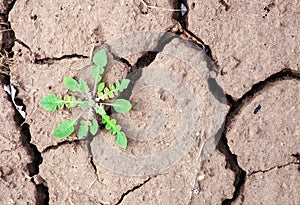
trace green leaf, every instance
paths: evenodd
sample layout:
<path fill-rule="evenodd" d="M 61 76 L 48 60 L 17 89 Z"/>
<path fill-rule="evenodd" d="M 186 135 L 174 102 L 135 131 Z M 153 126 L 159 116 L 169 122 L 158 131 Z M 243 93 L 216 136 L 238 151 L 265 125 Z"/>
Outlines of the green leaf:
<path fill-rule="evenodd" d="M 118 88 L 120 87 L 120 82 L 118 80 L 115 82 L 116 88 Z"/>
<path fill-rule="evenodd" d="M 89 88 L 86 82 L 87 81 L 85 81 L 81 79 L 79 81 L 79 85 L 78 90 L 82 93 L 88 93 L 89 92 Z"/>
<path fill-rule="evenodd" d="M 63 102 L 61 98 L 56 96 L 55 94 L 50 94 L 46 96 L 41 99 L 39 103 L 45 110 L 52 111 L 52 112 L 56 111 L 58 105 L 64 104 L 63 103 Z"/>
<path fill-rule="evenodd" d="M 116 123 L 114 128 L 110 130 L 110 133 L 114 135 L 115 134 L 121 130 L 121 126 L 117 124 Z"/>
<path fill-rule="evenodd" d="M 110 119 L 105 122 L 106 123 L 105 128 L 109 130 L 111 129 L 115 129 L 116 125 L 116 120 L 114 119 Z"/>
<path fill-rule="evenodd" d="M 105 125 L 105 127 L 107 130 L 111 130 L 111 133 L 115 133 L 120 131 L 121 130 L 121 126 L 120 126 L 116 124 L 116 120 L 114 119 L 109 119 L 111 118 L 107 115 L 102 115 L 102 121 Z"/>
<path fill-rule="evenodd" d="M 65 85 L 69 90 L 73 92 L 78 91 L 79 84 L 74 78 L 70 77 L 64 77 L 63 81 Z"/>
<path fill-rule="evenodd" d="M 100 49 L 102 50 L 99 50 L 94 54 L 93 59 L 92 58 L 94 64 L 101 67 L 105 67 L 107 64 L 107 57 L 106 53 L 104 49 Z"/>
<path fill-rule="evenodd" d="M 126 135 L 122 132 L 118 132 L 115 138 L 116 143 L 121 147 L 121 148 L 126 149 L 127 145 L 127 140 Z"/>
<path fill-rule="evenodd" d="M 78 139 L 82 139 L 86 137 L 87 137 L 89 128 L 89 124 L 88 121 L 84 120 L 83 119 L 80 123 L 79 129 L 78 132 Z"/>
<path fill-rule="evenodd" d="M 113 105 L 113 107 L 115 111 L 120 113 L 124 113 L 128 112 L 131 108 L 131 105 L 129 101 L 124 99 L 118 99 L 114 101 L 112 107 Z"/>
<path fill-rule="evenodd" d="M 128 79 L 123 79 L 121 82 L 121 83 L 118 89 L 119 91 L 120 92 L 121 92 L 128 87 L 128 86 L 130 82 L 130 80 Z"/>
<path fill-rule="evenodd" d="M 101 75 L 104 73 L 104 67 L 102 67 L 98 65 L 96 66 L 92 66 L 92 78 L 95 79 L 95 83 L 97 84 L 101 81 L 102 77 Z"/>
<path fill-rule="evenodd" d="M 93 136 L 94 135 L 97 133 L 99 126 L 98 125 L 98 121 L 95 119 L 93 119 L 90 127 L 90 132 Z"/>
<path fill-rule="evenodd" d="M 65 138 L 71 135 L 74 131 L 74 124 L 75 126 L 77 122 L 76 119 L 70 119 L 72 120 L 67 120 L 62 123 L 55 128 L 57 129 L 55 129 L 53 134 L 55 138 Z"/>
<path fill-rule="evenodd" d="M 95 110 L 96 112 L 97 113 L 101 115 L 106 115 L 106 112 L 103 106 L 103 105 L 99 106 L 96 106 Z"/>
<path fill-rule="evenodd" d="M 102 92 L 105 86 L 105 84 L 106 83 L 102 82 L 98 85 L 98 93 Z"/>
<path fill-rule="evenodd" d="M 116 136 L 115 140 L 119 146 L 125 149 L 127 145 L 127 140 L 126 135 L 122 132 L 121 131 L 121 126 L 116 124 L 116 120 L 114 119 L 109 119 L 111 118 L 107 115 L 103 115 L 102 118 L 102 122 L 105 123 L 105 128 L 110 131 L 111 134 L 116 134 Z"/>

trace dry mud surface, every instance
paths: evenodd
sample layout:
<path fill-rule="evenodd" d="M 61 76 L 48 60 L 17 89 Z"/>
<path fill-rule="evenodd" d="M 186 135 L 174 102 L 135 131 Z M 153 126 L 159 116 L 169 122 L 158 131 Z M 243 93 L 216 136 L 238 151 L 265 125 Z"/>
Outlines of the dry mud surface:
<path fill-rule="evenodd" d="M 59 1 L 6 0 L 0 2 L 0 46 L 1 51 L 0 126 L 0 204 L 154 204 L 186 204 L 190 205 L 207 204 L 277 204 L 300 205 L 300 51 L 300 1 L 266 0 L 220 1 L 216 0 L 198 1 L 144 1 L 153 8 L 147 8 L 140 0 L 100 1 L 71 0 Z M 74 134 L 66 139 L 53 139 L 52 132 L 59 123 L 73 115 L 65 109 L 52 114 L 39 107 L 39 99 L 50 93 L 58 93 L 62 95 L 67 92 L 62 83 L 63 76 L 85 76 L 85 71 L 80 68 L 90 63 L 91 50 L 108 42 L 126 47 L 128 53 L 118 53 L 122 59 L 107 69 L 103 80 L 109 84 L 131 75 L 136 71 L 143 70 L 130 99 L 134 109 L 124 118 L 117 116 L 125 131 L 144 138 L 129 138 L 129 149 L 121 151 L 116 147 L 109 133 L 104 131 L 92 140 L 79 141 Z M 157 55 L 141 47 L 152 35 L 140 39 L 130 51 L 130 42 L 115 40 L 129 33 L 142 31 L 171 32 L 180 35 L 165 41 L 165 36 L 158 39 Z M 172 148 L 172 144 L 178 141 L 179 133 L 184 133 L 172 153 L 174 161 L 155 158 L 153 165 L 142 159 L 151 154 L 159 153 Z M 13 85 L 18 91 L 16 102 L 26 108 L 25 122 L 15 108 L 11 96 L 5 93 L 4 85 Z M 213 118 L 213 102 L 220 102 L 217 119 Z M 181 12 L 169 10 L 182 8 L 182 2 L 190 11 L 181 17 Z M 194 67 L 202 67 L 207 75 L 195 72 Z M 154 122 L 164 126 L 147 131 Z M 127 158 L 115 157 L 126 155 L 138 160 L 126 162 Z M 209 146 L 212 139 L 216 139 L 217 146 Z M 148 90 L 143 88 L 149 84 L 154 85 Z M 132 124 L 139 128 L 132 132 Z M 105 152 L 107 147 L 115 152 Z M 195 66 L 195 57 L 200 61 Z M 213 133 L 214 138 L 208 138 Z"/>

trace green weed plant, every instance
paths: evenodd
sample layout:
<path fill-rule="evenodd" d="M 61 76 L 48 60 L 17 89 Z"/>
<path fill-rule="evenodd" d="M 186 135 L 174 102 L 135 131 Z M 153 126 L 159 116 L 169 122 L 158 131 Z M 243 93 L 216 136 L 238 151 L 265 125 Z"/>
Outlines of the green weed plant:
<path fill-rule="evenodd" d="M 77 136 L 79 139 L 83 139 L 87 137 L 89 133 L 95 136 L 99 129 L 99 124 L 98 122 L 92 113 L 96 113 L 101 116 L 101 120 L 105 127 L 111 134 L 115 136 L 115 142 L 122 148 L 126 149 L 127 145 L 127 138 L 124 132 L 121 131 L 121 126 L 117 124 L 116 120 L 111 118 L 106 112 L 105 106 L 112 106 L 115 111 L 121 113 L 126 113 L 131 109 L 131 105 L 129 101 L 124 99 L 117 99 L 110 103 L 106 101 L 112 99 L 129 86 L 130 80 L 124 78 L 121 82 L 117 80 L 114 85 L 108 87 L 104 82 L 101 82 L 104 71 L 107 64 L 107 55 L 104 49 L 100 49 L 94 54 L 92 60 L 93 64 L 91 67 L 94 83 L 93 90 L 90 90 L 86 81 L 81 79 L 77 80 L 71 77 L 64 77 L 63 82 L 67 89 L 75 94 L 75 93 L 79 93 L 81 97 L 74 97 L 77 96 L 68 94 L 63 97 L 55 94 L 50 94 L 44 97 L 40 101 L 40 105 L 46 110 L 54 112 L 58 109 L 68 108 L 69 109 L 77 107 L 83 110 L 83 113 L 88 112 L 88 117 L 84 118 L 81 118 L 82 114 L 78 115 L 78 116 L 68 120 L 66 120 L 56 127 L 53 134 L 55 138 L 66 138 L 74 132 L 76 125 L 79 126 Z"/>

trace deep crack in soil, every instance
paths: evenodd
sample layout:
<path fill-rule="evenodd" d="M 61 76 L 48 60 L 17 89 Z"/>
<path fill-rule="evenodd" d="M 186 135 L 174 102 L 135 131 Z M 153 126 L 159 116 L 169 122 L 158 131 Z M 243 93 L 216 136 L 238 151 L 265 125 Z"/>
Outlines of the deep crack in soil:
<path fill-rule="evenodd" d="M 64 55 L 60 57 L 50 57 L 42 58 L 38 59 L 40 58 L 35 58 L 34 63 L 37 64 L 52 64 L 56 61 L 60 61 L 60 60 L 76 58 L 81 59 L 87 59 L 90 57 L 78 54 L 71 54 L 69 55 Z"/>
<path fill-rule="evenodd" d="M 43 159 L 40 153 L 35 145 L 30 143 L 31 141 L 30 127 L 29 124 L 25 123 L 23 118 L 13 104 L 11 96 L 8 93 L 8 99 L 11 103 L 14 108 L 15 113 L 14 114 L 14 119 L 16 126 L 20 127 L 22 129 L 20 130 L 21 140 L 22 146 L 24 147 L 28 154 L 31 158 L 32 162 L 27 164 L 27 168 L 29 173 L 30 181 L 35 184 L 36 188 L 36 196 L 35 196 L 37 205 L 38 204 L 48 204 L 49 200 L 49 196 L 48 189 L 46 185 L 46 181 L 45 183 L 39 183 L 35 181 L 35 176 L 38 176 L 39 172 L 39 165 L 42 163 Z M 3 76 L 2 74 L 1 79 L 1 84 L 5 85 L 10 84 L 10 77 L 8 76 Z M 26 111 L 26 107 L 21 99 L 15 98 L 15 100 L 17 104 L 23 106 L 23 110 Z"/>

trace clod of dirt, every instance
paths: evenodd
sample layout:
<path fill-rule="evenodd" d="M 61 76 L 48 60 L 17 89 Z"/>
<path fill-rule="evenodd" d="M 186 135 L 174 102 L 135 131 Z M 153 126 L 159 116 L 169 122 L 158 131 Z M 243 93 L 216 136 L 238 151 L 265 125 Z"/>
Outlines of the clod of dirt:
<path fill-rule="evenodd" d="M 267 203 L 271 201 L 277 204 L 285 203 L 296 204 L 299 202 L 299 196 L 292 190 L 299 190 L 299 172 L 297 173 L 297 165 L 293 154 L 298 152 L 297 147 L 300 143 L 299 124 L 300 119 L 298 113 L 300 108 L 299 103 L 300 96 L 299 95 L 300 85 L 299 81 L 293 79 L 287 80 L 288 79 L 269 83 L 266 87 L 255 94 L 252 98 L 248 98 L 244 105 L 239 112 L 232 120 L 228 127 L 227 137 L 229 146 L 232 152 L 237 155 L 239 166 L 247 172 L 246 181 L 243 187 L 243 191 L 239 196 L 239 200 L 235 203 L 239 204 L 242 200 L 245 204 L 253 204 L 253 200 L 257 200 L 260 203 Z M 260 110 L 256 109 L 260 104 Z"/>
<path fill-rule="evenodd" d="M 300 186 L 300 179 L 299 172 L 297 169 L 298 165 L 292 164 L 278 169 L 274 169 L 264 173 L 260 172 L 248 177 L 245 183 L 245 187 L 243 192 L 237 200 L 232 204 L 236 205 L 243 204 L 243 205 L 262 204 L 269 204 L 270 202 L 273 204 L 289 204 L 296 205 L 300 204 L 300 198 L 299 194 Z"/>
<path fill-rule="evenodd" d="M 66 144 L 63 146 L 59 146 L 57 149 L 51 150 L 42 154 L 43 162 L 40 166 L 40 176 L 47 181 L 48 188 L 49 192 L 50 204 L 108 204 L 114 204 L 118 202 L 120 197 L 127 191 L 146 180 L 147 178 L 126 177 L 124 176 L 115 174 L 98 166 L 97 169 L 97 173 L 94 173 L 94 169 L 90 163 L 88 152 L 84 144 L 80 145 L 74 144 Z"/>
<path fill-rule="evenodd" d="M 131 204 L 188 204 L 192 193 L 195 179 L 199 170 L 200 165 L 196 158 L 197 158 L 197 153 L 199 149 L 198 145 L 195 145 L 188 154 L 183 157 L 180 161 L 173 166 L 157 175 L 150 176 L 150 180 L 145 183 L 137 189 L 127 194 L 123 199 L 120 204 L 128 205 Z"/>
<path fill-rule="evenodd" d="M 249 174 L 255 171 L 262 170 L 266 170 L 270 168 L 288 163 L 294 161 L 294 159 L 291 155 L 299 151 L 296 145 L 300 144 L 299 132 L 300 128 L 299 126 L 300 116 L 296 114 L 300 111 L 300 96 L 299 92 L 300 88 L 300 83 L 296 80 L 286 80 L 276 82 L 257 93 L 251 101 L 246 103 L 237 116 L 232 120 L 227 135 L 228 143 L 233 153 L 237 155 L 240 166 Z M 261 108 L 255 115 L 253 112 L 260 103 Z"/>
<path fill-rule="evenodd" d="M 57 0 L 45 3 L 41 2 L 37 3 L 31 1 L 21 0 L 16 2 L 14 7 L 10 14 L 10 20 L 17 39 L 22 40 L 31 48 L 32 52 L 40 54 L 42 58 L 47 57 L 53 57 L 76 53 L 89 56 L 92 46 L 92 42 L 96 43 L 102 43 L 108 40 L 118 37 L 122 34 L 130 32 L 136 32 L 142 30 L 157 30 L 164 31 L 173 25 L 172 17 L 172 12 L 158 9 L 148 9 L 147 13 L 143 12 L 140 7 L 141 3 L 139 0 L 131 1 L 111 1 L 107 0 L 94 3 L 83 0 L 75 0 L 64 2 Z M 167 0 L 156 2 L 158 1 L 148 0 L 147 4 L 165 8 L 172 8 Z"/>
<path fill-rule="evenodd" d="M 230 1 L 230 9 L 226 12 L 222 5 L 215 0 L 197 2 L 194 7 L 189 13 L 189 24 L 188 29 L 204 41 L 211 49 L 215 60 L 216 58 L 219 67 L 225 74 L 218 77 L 218 81 L 227 93 L 237 98 L 241 97 L 252 85 L 285 68 L 290 68 L 294 70 L 300 70 L 300 61 L 299 54 L 300 49 L 299 32 L 299 28 L 300 20 L 298 12 L 300 8 L 299 1 L 295 0 L 289 1 L 280 0 L 276 1 L 269 0 L 265 1 L 254 1 L 250 0 L 238 1 Z M 263 18 L 265 12 L 264 8 L 270 3 L 274 3 L 267 16 Z"/>

